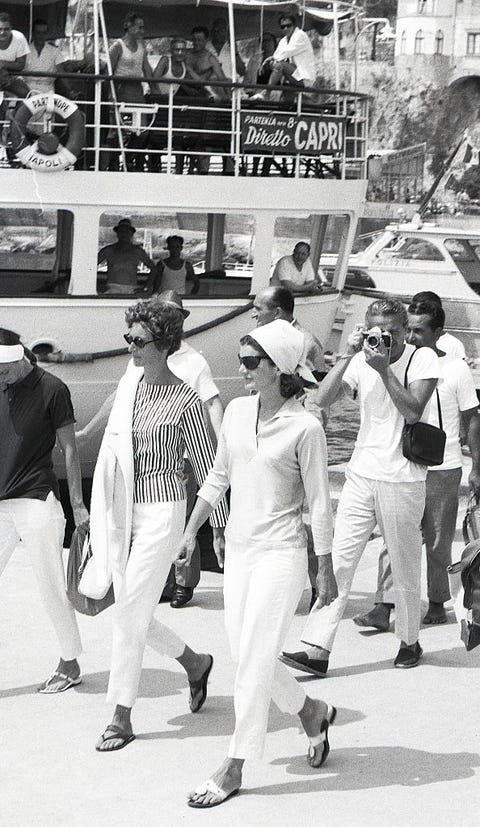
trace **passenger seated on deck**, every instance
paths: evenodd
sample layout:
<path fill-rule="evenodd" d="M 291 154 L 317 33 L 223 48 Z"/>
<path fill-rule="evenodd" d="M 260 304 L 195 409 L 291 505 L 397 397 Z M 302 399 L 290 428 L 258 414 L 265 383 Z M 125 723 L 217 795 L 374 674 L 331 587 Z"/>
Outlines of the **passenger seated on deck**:
<path fill-rule="evenodd" d="M 269 86 L 277 85 L 282 83 L 286 86 L 296 90 L 312 86 L 316 77 L 316 69 L 314 51 L 309 37 L 302 29 L 298 28 L 296 15 L 293 13 L 281 14 L 278 21 L 284 35 L 281 39 L 272 57 L 267 58 L 267 63 L 271 65 L 272 71 L 268 82 Z M 262 100 L 269 100 L 271 93 L 269 89 L 255 95 L 252 99 Z"/>
<path fill-rule="evenodd" d="M 217 57 L 226 78 L 232 80 L 231 63 L 231 52 L 227 21 L 223 18 L 218 18 L 212 22 L 211 38 L 207 46 L 213 54 Z M 235 51 L 235 67 L 237 79 L 242 78 L 245 74 L 245 65 L 237 49 Z"/>
<path fill-rule="evenodd" d="M 163 95 L 168 96 L 170 88 L 173 87 L 173 95 L 182 94 L 182 89 L 186 92 L 183 81 L 190 79 L 198 81 L 200 78 L 191 66 L 187 65 L 186 59 L 187 55 L 187 42 L 185 38 L 179 37 L 174 37 L 171 42 L 170 50 L 170 54 L 161 56 L 153 71 L 153 79 L 158 80 L 164 80 L 179 81 L 171 84 L 163 83 L 150 83 L 152 93 L 156 95 Z M 193 95 L 193 89 L 189 92 Z"/>
<path fill-rule="evenodd" d="M 0 92 L 19 98 L 25 98 L 29 92 L 29 88 L 22 78 L 17 76 L 25 67 L 26 58 L 30 50 L 25 36 L 19 31 L 12 29 L 11 18 L 6 12 L 0 12 Z"/>
<path fill-rule="evenodd" d="M 148 287 L 143 288 L 138 285 L 137 276 L 138 265 L 142 263 L 149 269 L 151 279 L 155 274 L 156 270 L 154 262 L 148 257 L 143 248 L 131 242 L 136 229 L 131 223 L 129 218 L 119 220 L 118 224 L 113 228 L 118 237 L 117 242 L 104 247 L 99 251 L 97 263 L 107 262 L 107 289 L 103 292 L 112 293 L 130 294 L 143 290 L 147 291 Z"/>
<path fill-rule="evenodd" d="M 277 46 L 277 38 L 270 32 L 264 32 L 257 50 L 248 61 L 244 79 L 245 84 L 250 83 L 267 84 L 269 80 L 272 70 L 272 61 L 269 59 L 272 58 Z"/>
<path fill-rule="evenodd" d="M 315 274 L 310 258 L 310 245 L 306 242 L 298 242 L 295 246 L 292 254 L 284 256 L 277 261 L 270 282 L 271 285 L 281 284 L 296 294 L 310 294 L 317 293 L 322 290 L 322 283 L 319 273 Z"/>
<path fill-rule="evenodd" d="M 173 235 L 166 238 L 166 243 L 168 251 L 168 256 L 157 263 L 157 273 L 153 286 L 153 292 L 157 293 L 162 291 L 172 290 L 181 295 L 188 293 L 194 294 L 198 292 L 200 286 L 198 276 L 194 271 L 191 262 L 182 257 L 184 238 L 178 235 Z M 191 289 L 187 289 L 187 281 L 192 284 Z"/>

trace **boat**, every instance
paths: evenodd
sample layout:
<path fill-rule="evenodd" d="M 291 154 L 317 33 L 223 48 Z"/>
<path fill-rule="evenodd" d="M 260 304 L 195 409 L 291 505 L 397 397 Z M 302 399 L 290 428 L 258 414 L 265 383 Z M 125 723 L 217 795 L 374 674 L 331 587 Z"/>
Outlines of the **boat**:
<path fill-rule="evenodd" d="M 206 356 L 225 402 L 242 392 L 237 363 L 238 339 L 253 326 L 250 316 L 254 295 L 268 284 L 271 267 L 280 253 L 300 240 L 310 241 L 313 266 L 318 267 L 326 238 L 334 229 L 336 256 L 331 283 L 319 295 L 296 298 L 296 318 L 325 342 L 333 325 L 366 190 L 366 151 L 369 97 L 346 90 L 312 88 L 295 92 L 288 101 L 252 101 L 249 94 L 265 87 L 240 83 L 232 64 L 230 81 L 209 82 L 209 88 L 227 91 L 226 99 L 174 95 L 174 82 L 168 80 L 169 94 L 152 98 L 144 104 L 125 104 L 118 100 L 105 44 L 109 38 L 121 36 L 126 6 L 114 0 L 96 0 L 87 8 L 93 28 L 94 60 L 89 72 L 62 74 L 79 92 L 76 104 L 54 93 L 11 103 L 4 97 L 3 119 L 7 132 L 13 118 L 23 141 L 8 139 L 7 160 L 0 165 L 0 222 L 14 235 L 32 231 L 36 244 L 0 256 L 0 325 L 16 330 L 45 366 L 65 381 L 72 393 L 79 428 L 90 419 L 118 382 L 129 357 L 122 341 L 125 309 L 145 293 L 119 294 L 101 292 L 102 273 L 97 266 L 97 251 L 107 238 L 114 243 L 113 226 L 126 217 L 137 227 L 137 237 L 155 251 L 170 231 L 203 242 L 191 259 L 204 262 L 198 294 L 184 297 L 190 314 L 185 326 L 188 341 Z M 194 24 L 210 25 L 217 16 L 228 16 L 231 52 L 235 54 L 235 41 L 258 36 L 268 29 L 278 32 L 278 15 L 293 5 L 282 0 L 146 0 L 140 8 L 150 37 L 189 35 Z M 300 4 L 304 27 L 338 32 L 339 20 L 360 12 L 351 4 L 306 0 Z M 40 7 L 63 35 L 67 0 Z M 44 120 L 45 137 L 30 142 L 25 130 L 32 112 Z M 189 174 L 180 159 L 202 158 L 209 174 Z M 84 475 L 91 476 L 97 447 L 93 442 L 82 458 Z M 231 266 L 231 250 L 243 249 L 245 267 Z M 142 138 L 141 168 L 131 168 Z M 77 8 L 76 21 L 82 33 L 86 25 Z M 261 174 L 265 159 L 269 159 L 268 177 Z M 107 132 L 115 138 L 106 146 Z"/>
<path fill-rule="evenodd" d="M 408 303 L 415 294 L 421 291 L 433 291 L 441 296 L 446 316 L 446 330 L 462 340 L 475 377 L 476 386 L 480 387 L 480 230 L 464 228 L 452 222 L 441 224 L 418 219 L 406 222 L 391 224 L 375 236 L 364 250 L 350 255 L 344 288 L 344 294 L 329 342 L 329 348 L 340 351 L 357 323 L 363 319 L 368 303 L 385 294 L 394 294 Z M 321 260 L 326 279 L 331 281 L 335 256 L 324 255 Z"/>

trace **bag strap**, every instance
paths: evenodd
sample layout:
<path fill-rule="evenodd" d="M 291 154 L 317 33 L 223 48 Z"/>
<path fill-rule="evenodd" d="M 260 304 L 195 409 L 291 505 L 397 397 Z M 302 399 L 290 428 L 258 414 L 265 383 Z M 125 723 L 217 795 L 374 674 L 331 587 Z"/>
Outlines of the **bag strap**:
<path fill-rule="evenodd" d="M 439 426 L 440 429 L 443 430 L 443 423 L 441 409 L 440 401 L 438 392 L 438 388 L 435 388 L 436 395 L 437 401 L 437 407 Z M 405 370 L 404 379 L 404 385 L 405 389 L 408 389 L 408 385 L 407 380 L 408 370 L 412 361 L 414 355 L 416 351 L 414 350 L 411 355 L 408 362 Z"/>

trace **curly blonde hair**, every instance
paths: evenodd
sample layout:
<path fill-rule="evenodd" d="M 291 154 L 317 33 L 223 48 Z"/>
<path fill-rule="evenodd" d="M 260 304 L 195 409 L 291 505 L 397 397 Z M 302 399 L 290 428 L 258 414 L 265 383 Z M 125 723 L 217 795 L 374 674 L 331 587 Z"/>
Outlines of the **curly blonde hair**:
<path fill-rule="evenodd" d="M 152 335 L 157 340 L 154 344 L 158 350 L 167 350 L 167 355 L 170 355 L 179 349 L 182 336 L 184 318 L 182 312 L 171 304 L 163 302 L 156 295 L 144 300 L 140 301 L 128 308 L 125 314 L 126 321 L 129 328 L 136 323 L 142 324 Z"/>

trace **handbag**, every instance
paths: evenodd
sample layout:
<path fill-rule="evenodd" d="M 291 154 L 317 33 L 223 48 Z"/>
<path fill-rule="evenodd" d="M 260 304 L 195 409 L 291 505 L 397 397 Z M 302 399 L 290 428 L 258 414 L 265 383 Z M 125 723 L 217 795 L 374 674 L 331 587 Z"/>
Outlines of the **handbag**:
<path fill-rule="evenodd" d="M 86 596 L 79 591 L 79 584 L 84 571 L 87 564 L 92 557 L 89 532 L 89 522 L 87 521 L 75 529 L 71 541 L 67 566 L 67 585 L 66 590 L 68 598 L 76 611 L 85 615 L 95 616 L 114 603 L 114 596 L 113 585 L 111 585 L 105 595 L 101 599 L 96 599 Z"/>
<path fill-rule="evenodd" d="M 455 605 L 455 611 L 461 627 L 461 639 L 464 643 L 466 650 L 470 651 L 480 644 L 480 539 L 468 543 L 462 554 L 461 560 L 447 567 L 450 580 L 454 583 L 460 573 L 462 588 L 459 593 Z M 462 605 L 460 602 L 463 594 Z"/>
<path fill-rule="evenodd" d="M 402 451 L 405 458 L 417 464 L 429 466 L 435 466 L 443 464 L 446 439 L 446 434 L 443 428 L 443 424 L 438 389 L 436 389 L 437 404 L 439 427 L 423 422 L 410 423 L 405 422 L 402 433 Z M 411 355 L 405 371 L 404 388 L 408 388 L 407 379 L 408 369 L 415 353 L 415 350 Z"/>

